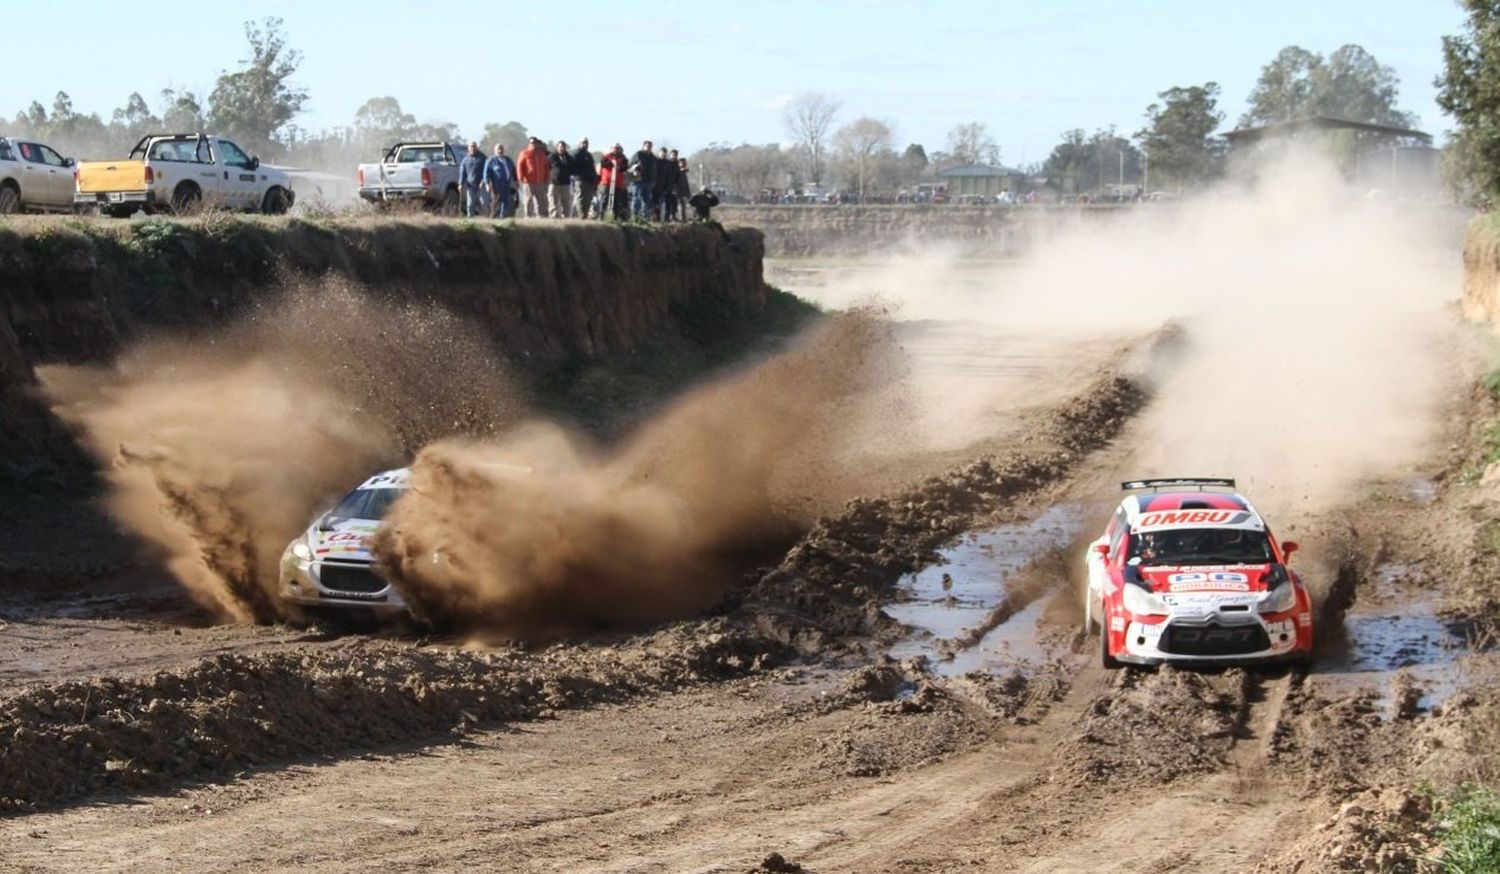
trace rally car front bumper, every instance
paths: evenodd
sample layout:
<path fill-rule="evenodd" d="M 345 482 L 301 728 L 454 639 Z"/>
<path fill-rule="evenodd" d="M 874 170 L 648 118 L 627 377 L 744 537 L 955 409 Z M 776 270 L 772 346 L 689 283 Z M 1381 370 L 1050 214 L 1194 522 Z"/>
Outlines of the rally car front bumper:
<path fill-rule="evenodd" d="M 306 606 L 323 606 L 398 612 L 406 612 L 407 605 L 395 588 L 377 572 L 370 561 L 301 560 L 289 551 L 283 556 L 280 568 L 280 594 L 285 601 Z"/>
<path fill-rule="evenodd" d="M 1111 621 L 1113 634 L 1123 632 L 1123 643 L 1113 657 L 1119 661 L 1137 665 L 1181 664 L 1224 664 L 1243 665 L 1304 660 L 1311 654 L 1311 614 L 1290 612 L 1278 615 L 1247 614 L 1236 618 L 1192 616 L 1141 617 L 1135 616 L 1115 616 Z"/>

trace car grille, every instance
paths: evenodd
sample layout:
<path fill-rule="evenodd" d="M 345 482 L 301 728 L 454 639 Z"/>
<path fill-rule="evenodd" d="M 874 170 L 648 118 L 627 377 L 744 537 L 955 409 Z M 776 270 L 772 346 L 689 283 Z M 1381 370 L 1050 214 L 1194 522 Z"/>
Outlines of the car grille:
<path fill-rule="evenodd" d="M 1225 626 L 1212 623 L 1200 626 L 1173 623 L 1163 632 L 1159 646 L 1162 652 L 1176 655 L 1199 656 L 1218 656 L 1241 655 L 1260 652 L 1270 648 L 1269 636 L 1260 624 Z"/>
<path fill-rule="evenodd" d="M 335 591 L 370 594 L 386 589 L 387 583 L 376 575 L 369 566 L 354 566 L 323 564 L 319 572 L 319 580 L 324 588 Z"/>

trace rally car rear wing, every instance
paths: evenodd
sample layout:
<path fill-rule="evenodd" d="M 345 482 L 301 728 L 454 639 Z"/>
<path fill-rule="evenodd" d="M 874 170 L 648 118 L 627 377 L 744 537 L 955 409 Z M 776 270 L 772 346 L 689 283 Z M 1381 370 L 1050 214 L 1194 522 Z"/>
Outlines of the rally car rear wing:
<path fill-rule="evenodd" d="M 1231 478 L 1165 478 L 1163 479 L 1147 479 L 1121 482 L 1121 488 L 1125 491 L 1185 487 L 1195 487 L 1201 490 L 1210 487 L 1235 488 L 1237 483 Z"/>

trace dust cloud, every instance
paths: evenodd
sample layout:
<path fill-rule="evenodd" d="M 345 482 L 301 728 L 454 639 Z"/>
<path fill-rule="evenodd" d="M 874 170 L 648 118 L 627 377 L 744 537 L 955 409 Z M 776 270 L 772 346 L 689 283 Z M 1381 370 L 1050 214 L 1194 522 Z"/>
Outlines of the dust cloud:
<path fill-rule="evenodd" d="M 498 441 L 444 441 L 422 450 L 413 466 L 413 489 L 395 504 L 376 538 L 377 555 L 420 619 L 487 638 L 545 638 L 605 628 L 634 627 L 701 612 L 718 601 L 739 568 L 782 551 L 809 521 L 804 502 L 838 486 L 829 461 L 856 438 L 869 414 L 866 397 L 902 371 L 884 318 L 870 310 L 854 310 L 826 322 L 785 352 L 752 368 L 702 387 L 670 406 L 620 446 L 604 451 L 551 424 L 533 423 Z"/>
<path fill-rule="evenodd" d="M 1159 475 L 1230 475 L 1269 513 L 1312 511 L 1349 501 L 1350 489 L 1364 477 L 1399 475 L 1421 461 L 1436 435 L 1462 338 L 1450 311 L 1459 287 L 1459 219 L 1438 205 L 1373 202 L 1348 185 L 1327 161 L 1310 153 L 1281 152 L 1245 170 L 1234 180 L 1182 204 L 1151 204 L 1107 218 L 1095 215 L 1055 229 L 1027 257 L 1013 264 L 964 262 L 938 249 L 894 260 L 884 268 L 829 289 L 823 300 L 834 304 L 875 292 L 904 318 L 990 327 L 997 346 L 1052 347 L 1055 370 L 1094 360 L 1119 340 L 1174 322 L 1182 328 L 1183 346 L 1152 373 L 1156 398 L 1128 437 L 1120 477 Z M 1016 407 L 1038 391 L 1034 380 L 996 389 L 976 384 L 971 372 L 983 355 L 955 359 L 922 387 L 919 420 L 940 422 L 947 433 L 978 434 L 973 416 Z"/>
<path fill-rule="evenodd" d="M 47 394 L 61 418 L 79 427 L 111 481 L 111 513 L 161 551 L 166 564 L 199 604 L 227 621 L 270 620 L 287 615 L 275 594 L 280 553 L 316 512 L 378 469 L 399 464 L 422 444 L 454 433 L 491 434 L 513 425 L 521 407 L 512 382 L 478 330 L 440 309 L 380 303 L 356 289 L 332 282 L 318 286 L 298 285 L 227 327 L 190 336 L 159 337 L 136 344 L 110 366 L 50 366 L 38 370 Z"/>

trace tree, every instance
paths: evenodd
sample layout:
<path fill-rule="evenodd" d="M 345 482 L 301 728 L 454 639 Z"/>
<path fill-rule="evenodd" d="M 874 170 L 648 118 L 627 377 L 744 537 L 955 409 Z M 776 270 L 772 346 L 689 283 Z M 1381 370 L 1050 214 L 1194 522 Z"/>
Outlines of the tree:
<path fill-rule="evenodd" d="M 145 100 L 139 92 L 133 92 L 128 98 L 125 106 L 114 111 L 111 120 L 112 134 L 120 141 L 135 142 L 148 133 L 160 129 L 162 125 L 162 121 L 153 114 Z"/>
<path fill-rule="evenodd" d="M 269 17 L 259 24 L 250 21 L 245 24 L 245 33 L 251 49 L 251 57 L 245 60 L 243 69 L 220 76 L 209 98 L 210 113 L 215 127 L 221 132 L 235 136 L 252 149 L 273 147 L 278 133 L 301 109 L 308 96 L 306 89 L 292 87 L 287 82 L 301 63 L 301 53 L 288 49 L 281 31 L 282 19 Z"/>
<path fill-rule="evenodd" d="M 1080 191 L 1093 191 L 1117 182 L 1143 184 L 1143 163 L 1141 151 L 1126 138 L 1119 135 L 1112 126 L 1088 135 L 1080 128 L 1065 132 L 1062 141 L 1036 171 L 1047 176 L 1050 184 L 1064 190 Z"/>
<path fill-rule="evenodd" d="M 1417 121 L 1414 115 L 1395 108 L 1399 98 L 1399 80 L 1392 68 L 1381 64 L 1360 46 L 1349 44 L 1341 47 L 1333 53 L 1319 71 L 1315 81 L 1314 96 L 1316 111 L 1323 115 L 1396 127 L 1410 127 Z"/>
<path fill-rule="evenodd" d="M 485 125 L 483 139 L 492 149 L 495 144 L 503 145 L 508 155 L 515 156 L 525 147 L 528 141 L 528 129 L 518 121 L 510 121 L 502 125 L 493 123 Z"/>
<path fill-rule="evenodd" d="M 1399 81 L 1391 68 L 1381 64 L 1360 46 L 1349 44 L 1339 48 L 1327 58 L 1297 46 L 1284 47 L 1263 69 L 1249 100 L 1249 107 L 1240 120 L 1240 126 L 1260 125 L 1313 115 L 1322 115 L 1353 121 L 1402 127 L 1409 126 L 1413 121 L 1412 116 L 1397 109 Z"/>
<path fill-rule="evenodd" d="M 984 164 L 999 164 L 1000 152 L 998 146 L 988 132 L 985 124 L 978 122 L 956 125 L 948 134 L 948 152 L 954 161 L 961 165 Z"/>
<path fill-rule="evenodd" d="M 792 164 L 791 156 L 776 144 L 757 145 L 743 144 L 732 146 L 726 143 L 714 143 L 692 154 L 689 164 L 699 172 L 707 172 L 700 184 L 717 184 L 726 186 L 730 191 L 752 197 L 765 190 L 776 190 L 784 187 Z"/>
<path fill-rule="evenodd" d="M 840 103 L 820 93 L 808 92 L 792 100 L 785 109 L 783 120 L 786 130 L 796 144 L 805 150 L 809 164 L 809 177 L 815 185 L 821 185 L 828 133 L 840 108 Z"/>
<path fill-rule="evenodd" d="M 1135 135 L 1144 149 L 1148 169 L 1168 178 L 1179 187 L 1200 184 L 1218 174 L 1225 148 L 1223 140 L 1212 135 L 1225 117 L 1217 107 L 1219 85 L 1209 82 L 1201 86 L 1175 87 L 1159 93 L 1160 103 L 1153 103 L 1145 110 L 1149 126 Z"/>
<path fill-rule="evenodd" d="M 405 137 L 406 133 L 416 125 L 415 117 L 403 111 L 397 99 L 390 96 L 370 98 L 356 110 L 354 117 L 354 126 L 356 130 L 377 144 L 385 144 Z"/>
<path fill-rule="evenodd" d="M 196 132 L 205 130 L 208 126 L 202 107 L 196 95 L 189 91 L 178 92 L 169 88 L 161 92 L 163 103 L 162 125 L 166 131 L 176 133 Z"/>
<path fill-rule="evenodd" d="M 840 158 L 852 166 L 857 182 L 857 192 L 862 200 L 866 193 L 867 184 L 871 177 L 872 162 L 880 153 L 892 151 L 893 132 L 889 124 L 881 120 L 868 117 L 862 117 L 838 130 L 834 137 L 835 148 Z"/>
<path fill-rule="evenodd" d="M 1439 106 L 1455 119 L 1458 127 L 1452 135 L 1448 169 L 1451 182 L 1466 193 L 1470 201 L 1489 209 L 1500 197 L 1500 4 L 1483 0 L 1462 0 L 1468 15 L 1465 33 L 1443 38 L 1444 72 L 1436 81 Z"/>
<path fill-rule="evenodd" d="M 1238 124 L 1245 127 L 1286 120 L 1311 113 L 1313 105 L 1313 81 L 1315 72 L 1321 64 L 1319 56 L 1298 46 L 1286 46 L 1264 68 L 1249 98 L 1249 106 Z"/>

